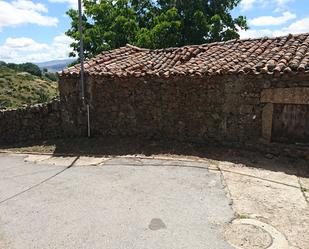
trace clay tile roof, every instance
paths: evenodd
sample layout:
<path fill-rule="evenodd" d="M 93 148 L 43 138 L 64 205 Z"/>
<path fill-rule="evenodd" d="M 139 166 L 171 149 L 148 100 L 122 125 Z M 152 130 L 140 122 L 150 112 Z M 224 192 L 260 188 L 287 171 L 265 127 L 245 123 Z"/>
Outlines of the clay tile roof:
<path fill-rule="evenodd" d="M 223 74 L 235 74 L 242 73 L 265 74 L 272 74 L 277 75 L 282 73 L 301 72 L 309 72 L 309 33 L 304 34 L 292 35 L 274 38 L 263 38 L 257 39 L 235 40 L 199 45 L 186 46 L 178 48 L 159 49 L 153 50 L 140 48 L 130 45 L 117 49 L 104 52 L 93 58 L 85 62 L 85 72 L 89 75 L 97 75 L 109 77 L 138 77 L 151 76 L 164 78 L 177 75 L 181 76 L 185 75 L 196 76 Z M 59 73 L 60 77 L 65 76 L 79 76 L 80 65 L 74 66 Z"/>

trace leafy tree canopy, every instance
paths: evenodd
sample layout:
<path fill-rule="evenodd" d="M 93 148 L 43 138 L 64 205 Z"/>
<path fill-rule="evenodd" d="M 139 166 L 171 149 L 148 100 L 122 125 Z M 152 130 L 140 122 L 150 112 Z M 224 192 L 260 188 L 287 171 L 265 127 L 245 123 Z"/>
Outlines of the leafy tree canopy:
<path fill-rule="evenodd" d="M 19 66 L 19 70 L 27 72 L 33 75 L 41 77 L 42 75 L 41 69 L 36 65 L 32 63 L 25 63 L 17 65 Z"/>
<path fill-rule="evenodd" d="M 239 4 L 240 0 L 129 0 L 83 0 L 84 7 L 83 24 L 85 57 L 91 57 L 103 51 L 120 47 L 128 43 L 145 48 L 160 48 L 180 46 L 194 44 L 200 44 L 218 41 L 222 41 L 239 38 L 238 30 L 243 29 L 247 29 L 247 22 L 244 16 L 233 17 L 231 11 Z M 78 12 L 72 9 L 67 12 L 71 19 L 71 28 L 65 33 L 76 41 L 71 44 L 73 50 L 72 56 L 77 56 L 79 49 Z"/>
<path fill-rule="evenodd" d="M 11 69 L 24 72 L 28 72 L 28 73 L 36 76 L 41 77 L 42 75 L 41 69 L 36 65 L 32 63 L 28 63 L 30 62 L 20 64 L 10 63 L 0 62 L 0 64 L 6 66 Z"/>

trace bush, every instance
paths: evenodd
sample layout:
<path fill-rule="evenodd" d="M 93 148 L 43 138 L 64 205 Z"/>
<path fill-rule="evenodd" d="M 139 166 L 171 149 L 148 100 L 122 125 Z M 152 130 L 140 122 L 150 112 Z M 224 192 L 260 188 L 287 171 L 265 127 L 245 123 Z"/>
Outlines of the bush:
<path fill-rule="evenodd" d="M 14 70 L 18 71 L 27 72 L 33 75 L 41 77 L 42 75 L 41 69 L 36 65 L 32 63 L 14 64 L 16 63 L 7 63 L 6 66 L 7 67 Z"/>
<path fill-rule="evenodd" d="M 12 102 L 8 99 L 2 99 L 0 95 L 0 110 L 2 109 L 6 109 L 10 107 L 12 107 Z"/>
<path fill-rule="evenodd" d="M 32 63 L 24 63 L 19 65 L 19 69 L 20 71 L 24 71 L 29 73 L 33 75 L 41 77 L 42 75 L 41 69 L 36 65 Z"/>
<path fill-rule="evenodd" d="M 8 85 L 6 84 L 8 83 L 7 79 L 3 78 L 0 78 L 0 86 Z"/>
<path fill-rule="evenodd" d="M 40 89 L 36 92 L 38 96 L 38 102 L 40 103 L 44 103 L 49 101 L 50 99 L 49 95 L 42 89 Z"/>
<path fill-rule="evenodd" d="M 54 73 L 48 72 L 43 75 L 48 79 L 52 81 L 58 81 L 58 77 L 56 73 Z"/>

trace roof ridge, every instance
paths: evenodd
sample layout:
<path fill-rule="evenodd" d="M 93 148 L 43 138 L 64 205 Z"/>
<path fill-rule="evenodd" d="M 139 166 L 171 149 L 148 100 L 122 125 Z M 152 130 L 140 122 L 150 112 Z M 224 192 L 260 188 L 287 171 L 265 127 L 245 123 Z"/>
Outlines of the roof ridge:
<path fill-rule="evenodd" d="M 159 48 L 157 49 L 150 49 L 138 47 L 130 44 L 126 44 L 126 48 L 127 47 L 142 51 L 155 51 L 153 52 L 160 51 L 173 50 L 182 49 L 188 47 L 198 47 L 213 46 L 217 45 L 234 43 L 239 42 L 251 41 L 255 41 L 260 40 L 260 41 L 267 40 L 272 40 L 281 39 L 285 37 L 290 37 L 288 38 L 303 36 L 309 36 L 309 32 L 305 32 L 307 33 L 291 34 L 286 35 L 271 37 L 266 36 L 254 38 L 234 39 L 229 40 L 225 41 L 214 42 L 208 43 L 204 43 L 199 45 L 195 44 L 189 45 L 185 45 L 178 47 Z"/>
<path fill-rule="evenodd" d="M 141 48 L 127 43 L 125 47 L 133 49 L 140 51 L 148 51 L 151 49 Z"/>

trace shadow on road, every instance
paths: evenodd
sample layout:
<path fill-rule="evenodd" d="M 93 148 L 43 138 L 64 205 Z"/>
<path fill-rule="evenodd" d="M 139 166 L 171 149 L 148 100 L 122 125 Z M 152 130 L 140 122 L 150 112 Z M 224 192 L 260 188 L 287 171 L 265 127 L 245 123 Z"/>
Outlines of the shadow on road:
<path fill-rule="evenodd" d="M 3 149 L 9 149 L 14 151 L 29 152 L 29 151 L 42 153 L 47 152 L 57 155 L 66 154 L 74 156 L 107 156 L 144 155 L 148 156 L 155 155 L 169 155 L 185 157 L 197 157 L 211 159 L 221 161 L 227 161 L 252 167 L 261 168 L 273 171 L 283 172 L 290 174 L 308 178 L 309 176 L 309 162 L 301 159 L 284 157 L 273 154 L 267 154 L 252 150 L 248 150 L 226 147 L 213 144 L 203 144 L 183 142 L 172 140 L 143 139 L 135 137 L 126 138 L 114 137 L 96 137 L 94 138 L 76 138 L 49 140 L 40 142 L 26 143 L 0 147 Z"/>

